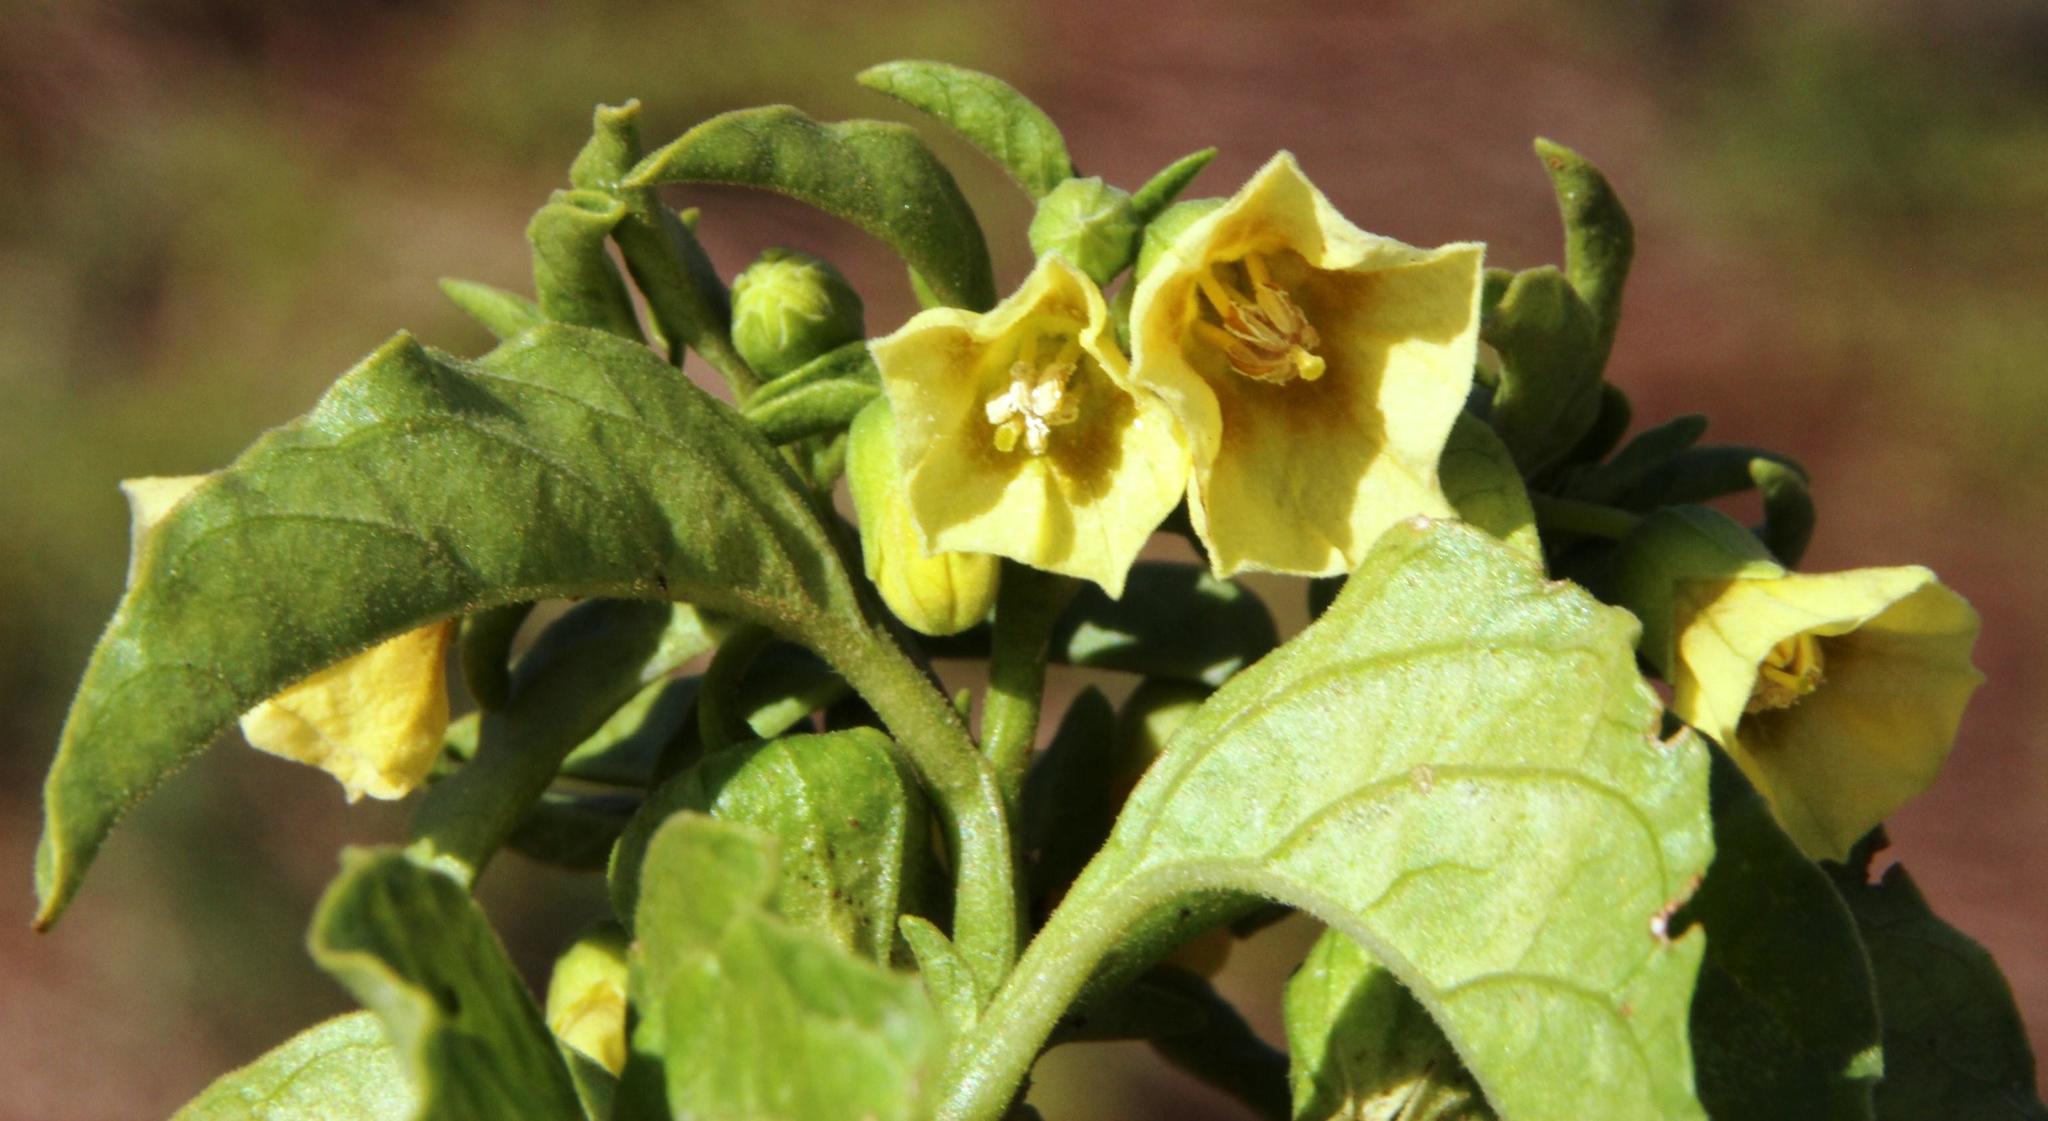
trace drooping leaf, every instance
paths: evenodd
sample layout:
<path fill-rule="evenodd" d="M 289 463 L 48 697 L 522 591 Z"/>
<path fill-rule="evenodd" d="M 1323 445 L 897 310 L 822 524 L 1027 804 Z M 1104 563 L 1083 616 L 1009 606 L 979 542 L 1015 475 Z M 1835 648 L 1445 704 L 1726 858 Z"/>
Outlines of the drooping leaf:
<path fill-rule="evenodd" d="M 637 797 L 616 793 L 588 793 L 572 791 L 548 791 L 526 806 L 503 841 L 507 847 L 534 861 L 571 871 L 603 872 L 619 836 L 642 802 Z"/>
<path fill-rule="evenodd" d="M 858 82 L 941 120 L 1000 165 L 1035 199 L 1044 196 L 1075 173 L 1061 131 L 1039 107 L 1000 78 L 962 67 L 934 61 L 904 60 L 879 64 L 855 75 Z"/>
<path fill-rule="evenodd" d="M 416 1121 L 467 1121 L 488 1117 L 517 1117 L 534 1121 L 583 1121 L 583 1113 L 563 1060 L 535 1004 L 473 900 L 455 880 L 420 865 L 394 849 L 346 851 L 342 873 L 323 896 L 308 937 L 314 959 L 378 1015 L 422 1103 Z"/>
<path fill-rule="evenodd" d="M 685 813 L 668 820 L 648 846 L 646 889 L 635 914 L 636 941 L 630 982 L 632 1000 L 641 1017 L 631 1039 L 637 1061 L 659 1065 L 674 1115 L 716 1121 L 912 1121 L 924 1118 L 934 1070 L 946 1052 L 946 1031 L 917 980 L 864 960 L 821 932 L 790 925 L 775 916 L 769 902 L 778 896 L 777 844 L 770 836 L 749 826 Z"/>
<path fill-rule="evenodd" d="M 1685 414 L 1646 429 L 1635 436 L 1605 463 L 1579 467 L 1563 479 L 1562 493 L 1567 497 L 1598 503 L 1614 503 L 1633 490 L 1647 474 L 1658 469 L 1697 443 L 1708 427 L 1708 418 L 1698 414 Z"/>
<path fill-rule="evenodd" d="M 1701 889 L 1681 913 L 1678 921 L 1699 921 L 1708 939 L 1691 1015 L 1693 1051 L 1701 1100 L 1712 1116 L 1767 1121 L 1869 1121 L 1872 1089 L 1881 1071 L 1879 1022 L 1870 969 L 1854 924 L 1820 868 L 1809 862 L 1777 826 L 1769 809 L 1724 756 L 1716 756 L 1712 783 L 1716 856 Z"/>
<path fill-rule="evenodd" d="M 607 250 L 608 239 L 627 213 L 625 205 L 611 194 L 591 190 L 557 191 L 530 221 L 526 234 L 532 249 L 537 304 L 542 315 L 550 321 L 605 330 L 636 342 L 641 340 L 638 320 L 625 284 Z"/>
<path fill-rule="evenodd" d="M 1309 910 L 1383 960 L 1427 1009 L 1502 1115 L 1526 1121 L 1591 1117 L 1697 1119 L 1686 1020 L 1703 939 L 1665 937 L 1667 917 L 1691 893 L 1711 854 L 1704 746 L 1690 735 L 1662 742 L 1652 734 L 1659 706 L 1636 672 L 1634 620 L 1570 586 L 1549 583 L 1513 549 L 1461 524 L 1412 521 L 1390 529 L 1318 624 L 1224 686 L 1178 734 L 1132 795 L 1108 843 L 1068 893 L 953 1066 L 944 1117 L 1020 1078 L 1020 1045 L 1073 993 L 1062 983 L 1144 961 L 1187 933 L 1189 917 L 1232 895 L 1259 894 Z"/>
<path fill-rule="evenodd" d="M 622 185 L 622 181 L 644 155 L 638 124 L 640 105 L 636 99 L 619 106 L 600 106 L 593 113 L 592 136 L 571 165 L 570 180 L 578 190 L 609 192 L 622 203 L 626 212 L 611 232 L 628 269 L 647 302 L 654 327 L 669 346 L 671 361 L 681 364 L 684 346 L 700 352 L 743 400 L 760 380 L 734 348 L 730 338 L 731 316 L 729 294 L 694 233 L 694 223 L 664 206 L 653 189 Z"/>
<path fill-rule="evenodd" d="M 1600 171 L 1576 152 L 1540 137 L 1533 145 L 1553 184 L 1565 230 L 1565 275 L 1588 308 L 1598 328 L 1602 364 L 1618 320 L 1623 289 L 1633 257 L 1634 240 L 1633 225 L 1614 191 Z"/>
<path fill-rule="evenodd" d="M 652 683 L 615 712 L 600 728 L 564 758 L 561 771 L 564 777 L 639 789 L 648 786 L 665 751 L 694 719 L 694 704 L 700 679 L 693 677 L 672 677 Z"/>
<path fill-rule="evenodd" d="M 1149 222 L 1175 201 L 1197 175 L 1210 164 L 1218 153 L 1216 148 L 1205 148 L 1178 159 L 1155 175 L 1132 194 L 1132 205 L 1141 223 Z"/>
<path fill-rule="evenodd" d="M 1834 867 L 1835 881 L 1861 932 L 1875 976 L 1883 1027 L 1883 1078 L 1875 1090 L 1875 1114 L 1879 1121 L 2044 1121 L 2048 1116 L 2038 1093 L 2033 1054 L 2008 983 L 1988 951 L 1935 914 L 1904 867 L 1895 864 L 1875 883 L 1869 882 L 1860 860 L 1855 868 Z"/>
<path fill-rule="evenodd" d="M 45 788 L 46 829 L 36 863 L 41 925 L 51 923 L 73 894 L 93 854 L 119 815 L 256 703 L 317 669 L 436 618 L 542 597 L 682 598 L 810 640 L 845 639 L 859 619 L 851 583 L 813 508 L 772 450 L 736 416 L 644 348 L 598 331 L 549 325 L 470 363 L 426 349 L 401 335 L 341 378 L 309 415 L 270 434 L 180 502 L 144 543 L 134 580 L 86 669 Z"/>
<path fill-rule="evenodd" d="M 829 434 L 847 428 L 858 413 L 878 396 L 881 388 L 874 382 L 851 378 L 812 381 L 777 394 L 771 401 L 762 402 L 758 393 L 748 404 L 745 415 L 771 444 L 786 444 L 808 437 Z"/>
<path fill-rule="evenodd" d="M 510 699 L 510 652 L 517 634 L 534 606 L 530 601 L 497 606 L 466 616 L 461 624 L 459 640 L 459 657 L 464 682 L 480 709 L 500 708 Z"/>
<path fill-rule="evenodd" d="M 1268 611 L 1258 598 L 1235 583 L 1216 579 L 1200 566 L 1165 562 L 1140 562 L 1132 566 L 1121 599 L 1113 599 L 1093 585 L 1083 587 L 1054 630 L 1050 646 L 1053 659 L 1079 666 L 1114 669 L 1218 685 L 1277 645 L 1277 632 Z"/>
<path fill-rule="evenodd" d="M 367 1011 L 339 1016 L 305 1030 L 248 1065 L 222 1076 L 173 1116 L 172 1121 L 412 1121 L 419 1101 L 377 1016 Z"/>
<path fill-rule="evenodd" d="M 926 873 L 929 826 L 921 795 L 895 763 L 886 735 L 861 727 L 822 735 L 800 735 L 714 752 L 658 789 L 630 824 L 613 857 L 610 882 L 615 914 L 631 916 L 652 882 L 647 864 L 650 841 L 670 815 L 687 810 L 758 828 L 780 842 L 782 874 L 772 898 L 774 910 L 790 923 L 824 936 L 847 951 L 881 963 L 890 960 L 899 913 Z"/>
<path fill-rule="evenodd" d="M 1489 421 L 1525 473 L 1538 472 L 1554 463 L 1581 439 L 1598 418 L 1602 396 L 1602 363 L 1597 323 L 1589 308 L 1558 269 L 1545 267 L 1516 273 L 1492 314 L 1486 316 L 1482 338 L 1499 352 L 1502 364 L 1499 386 L 1495 389 Z"/>
<path fill-rule="evenodd" d="M 1461 519 L 1504 541 L 1540 562 L 1542 548 L 1526 487 L 1508 449 L 1487 425 L 1465 412 L 1459 415 L 1438 463 L 1443 492 Z"/>
<path fill-rule="evenodd" d="M 509 291 L 481 283 L 457 278 L 442 278 L 438 285 L 447 298 L 497 338 L 506 339 L 543 324 L 547 320 L 533 300 Z"/>
<path fill-rule="evenodd" d="M 785 105 L 728 112 L 704 122 L 645 158 L 623 182 L 627 189 L 679 182 L 707 182 L 757 187 L 788 195 L 851 222 L 891 245 L 945 303 L 978 311 L 994 305 L 995 291 L 986 245 L 973 214 L 953 178 L 910 128 L 898 124 L 860 120 L 824 125 Z"/>
<path fill-rule="evenodd" d="M 1495 1117 L 1453 1048 L 1421 1004 L 1371 955 L 1341 931 L 1329 930 L 1317 942 L 1286 986 L 1284 1002 L 1294 1119 L 1304 1121 L 1490 1121 Z"/>
<path fill-rule="evenodd" d="M 1750 474 L 1763 500 L 1765 518 L 1757 534 L 1778 560 L 1788 567 L 1797 567 L 1812 537 L 1816 515 L 1809 482 L 1803 471 L 1776 460 L 1759 457 L 1749 463 Z"/>

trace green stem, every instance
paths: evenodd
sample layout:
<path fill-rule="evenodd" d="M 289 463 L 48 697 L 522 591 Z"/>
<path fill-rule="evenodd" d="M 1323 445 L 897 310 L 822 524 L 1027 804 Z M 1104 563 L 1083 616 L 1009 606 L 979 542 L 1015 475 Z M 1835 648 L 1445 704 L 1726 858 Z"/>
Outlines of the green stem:
<path fill-rule="evenodd" d="M 994 770 L 975 747 L 963 719 L 926 674 L 879 628 L 819 636 L 816 648 L 866 700 L 884 722 L 904 756 L 932 796 L 957 866 L 952 938 L 988 992 L 1000 985 L 1017 958 L 1023 914 L 1007 804 Z"/>
<path fill-rule="evenodd" d="M 1002 1118 L 1061 1017 L 1074 1003 L 1098 964 L 1118 947 L 1126 931 L 1152 902 L 1133 893 L 1105 892 L 1103 906 L 1072 906 L 1082 889 L 1078 886 L 1035 937 L 943 1074 L 935 1121 L 993 1121 Z"/>
<path fill-rule="evenodd" d="M 1540 529 L 1546 533 L 1556 531 L 1618 540 L 1627 537 L 1642 520 L 1638 515 L 1611 506 L 1533 493 L 1530 498 Z"/>
<path fill-rule="evenodd" d="M 1021 791 L 1024 775 L 1036 738 L 1046 672 L 1046 647 L 1055 623 L 1077 587 L 1074 580 L 1006 560 L 995 613 L 989 669 L 989 684 L 984 703 L 982 745 L 997 775 L 1006 799 L 1014 806 Z"/>

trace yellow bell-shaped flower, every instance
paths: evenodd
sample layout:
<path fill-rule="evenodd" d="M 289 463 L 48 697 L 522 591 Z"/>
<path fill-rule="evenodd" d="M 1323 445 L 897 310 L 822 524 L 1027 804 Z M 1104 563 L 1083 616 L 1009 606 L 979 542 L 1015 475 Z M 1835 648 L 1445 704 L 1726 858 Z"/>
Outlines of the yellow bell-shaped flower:
<path fill-rule="evenodd" d="M 617 923 L 603 922 L 586 931 L 556 962 L 546 991 L 545 1018 L 549 1028 L 559 1039 L 615 1075 L 622 1071 L 628 1055 L 627 1030 L 628 937 Z"/>
<path fill-rule="evenodd" d="M 1624 548 L 1619 587 L 1644 624 L 1642 652 L 1672 686 L 1672 712 L 1722 745 L 1772 808 L 1782 828 L 1812 858 L 1842 860 L 1858 839 L 1931 783 L 1951 748 L 1966 702 L 1983 678 L 1970 661 L 1980 621 L 1970 605 L 1923 567 L 1870 568 L 1822 575 L 1785 571 L 1740 525 L 1709 509 L 1690 507 L 1662 511 L 1646 520 Z"/>
<path fill-rule="evenodd" d="M 1141 547 L 1176 504 L 1185 486 L 1190 456 L 1181 430 L 1160 400 L 1132 388 L 1127 361 L 1115 343 L 1103 295 L 1090 279 L 1059 255 L 1043 256 L 1019 290 L 984 315 L 951 308 L 929 309 L 871 346 L 895 419 L 907 502 L 927 552 L 988 553 L 1095 582 L 1117 597 Z"/>
<path fill-rule="evenodd" d="M 325 769 L 342 783 L 351 802 L 365 794 L 382 799 L 401 798 L 424 781 L 442 747 L 449 716 L 444 657 L 456 623 L 449 619 L 406 632 L 309 676 L 253 708 L 240 721 L 245 740 L 262 751 Z M 132 478 L 120 484 L 131 506 L 132 532 L 130 577 L 145 536 L 206 476 Z"/>
<path fill-rule="evenodd" d="M 847 449 L 847 483 L 856 510 L 865 571 L 890 611 L 914 631 L 931 636 L 953 635 L 971 628 L 987 617 L 995 602 L 1000 576 L 1000 560 L 992 555 L 954 552 L 925 553 L 904 498 L 893 414 L 886 398 L 868 404 L 850 425 Z"/>
<path fill-rule="evenodd" d="M 1218 576 L 1247 569 L 1330 576 L 1354 568 L 1385 528 L 1411 515 L 1452 516 L 1436 475 L 1439 455 L 1471 388 L 1478 338 L 1483 246 L 1462 242 L 1427 251 L 1362 231 L 1344 219 L 1283 151 L 1226 202 L 1192 223 L 1148 263 L 1134 295 L 1131 320 L 1133 383 L 1160 396 L 1186 429 L 1193 454 L 1189 512 Z"/>

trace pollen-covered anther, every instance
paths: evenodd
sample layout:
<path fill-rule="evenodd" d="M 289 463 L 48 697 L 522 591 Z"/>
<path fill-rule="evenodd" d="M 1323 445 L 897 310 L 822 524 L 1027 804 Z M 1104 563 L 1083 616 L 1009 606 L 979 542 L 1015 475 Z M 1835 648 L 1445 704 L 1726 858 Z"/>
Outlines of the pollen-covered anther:
<path fill-rule="evenodd" d="M 1312 382 L 1323 375 L 1327 364 L 1315 351 L 1322 339 L 1303 311 L 1286 290 L 1274 282 L 1262 258 L 1252 253 L 1241 262 L 1252 293 L 1249 297 L 1217 278 L 1212 269 L 1196 274 L 1198 288 L 1218 317 L 1219 323 L 1196 319 L 1195 332 L 1221 350 L 1233 369 L 1244 376 L 1272 384 L 1286 384 L 1298 378 Z"/>
<path fill-rule="evenodd" d="M 1027 344 L 1026 351 L 1011 365 L 1007 389 L 986 401 L 985 416 L 994 429 L 993 441 L 998 450 L 1007 453 L 1015 450 L 1020 441 L 1029 455 L 1040 456 L 1046 454 L 1052 427 L 1071 423 L 1078 418 L 1080 408 L 1070 386 L 1081 358 L 1078 339 L 1066 339 L 1050 362 L 1039 362 L 1034 353 L 1040 348 Z"/>
<path fill-rule="evenodd" d="M 1744 711 L 1751 713 L 1788 708 L 1817 689 L 1824 679 L 1824 662 L 1818 639 L 1811 634 L 1803 633 L 1777 642 L 1760 665 L 1756 683 Z"/>

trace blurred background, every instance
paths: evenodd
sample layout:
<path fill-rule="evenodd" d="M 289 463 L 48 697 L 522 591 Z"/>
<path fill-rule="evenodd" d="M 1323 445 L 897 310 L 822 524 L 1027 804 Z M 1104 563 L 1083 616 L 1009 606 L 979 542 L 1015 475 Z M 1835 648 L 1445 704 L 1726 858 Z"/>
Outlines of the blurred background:
<path fill-rule="evenodd" d="M 57 1120 L 166 1116 L 213 1077 L 349 1002 L 303 955 L 301 933 L 341 844 L 397 837 L 406 807 L 347 807 L 327 777 L 225 744 L 142 806 L 107 848 L 82 899 L 54 934 L 28 934 L 37 792 L 69 691 L 120 589 L 126 548 L 120 477 L 207 471 L 311 404 L 327 382 L 399 327 L 464 353 L 487 343 L 433 289 L 442 274 L 526 289 L 525 219 L 563 177 L 596 102 L 641 97 L 655 144 L 717 110 L 789 100 L 822 117 L 908 114 L 850 81 L 856 69 L 893 57 L 937 57 L 1005 75 L 1058 119 L 1083 170 L 1131 187 L 1176 156 L 1212 143 L 1223 153 L 1191 193 L 1224 194 L 1284 145 L 1355 222 L 1417 244 L 1483 239 L 1493 264 L 1519 268 L 1557 259 L 1556 214 L 1529 140 L 1545 134 L 1603 166 L 1637 218 L 1638 261 L 1610 377 L 1634 395 L 1638 424 L 1702 410 L 1720 439 L 1788 450 L 1811 468 L 1822 519 L 1809 568 L 1925 562 L 1975 602 L 1986 620 L 1977 660 L 1989 675 L 1939 786 L 1894 821 L 1895 846 L 1947 917 L 1995 950 L 2040 1044 L 2048 1032 L 2048 598 L 2036 549 L 2048 508 L 2048 8 L 2033 0 L 1845 0 L 1796 6 L 1677 0 L 1097 4 L 1083 0 L 864 3 L 400 0 L 0 0 L 0 948 L 0 1116 Z M 799 207 L 741 192 L 698 190 L 706 242 L 728 275 L 772 242 L 833 257 L 868 293 L 871 334 L 889 331 L 911 308 L 899 267 L 878 244 Z M 1236 1116 L 1229 1104 L 1130 1047 L 1066 1047 L 1045 1061 L 1036 1097 L 1051 1119 Z M 595 885 L 507 857 L 487 880 L 483 897 L 530 976 L 603 904 Z M 1024 271 L 1025 199 L 968 148 L 935 136 L 983 216 L 1006 288 Z M 1276 1032 L 1278 986 L 1315 933 L 1297 922 L 1241 947 L 1222 986 Z"/>

